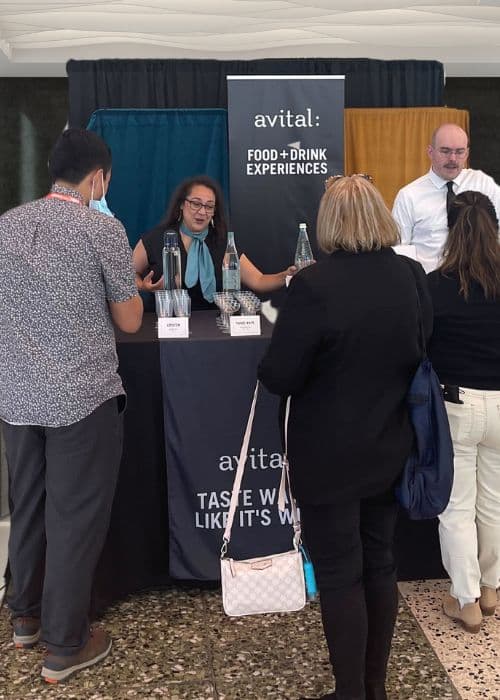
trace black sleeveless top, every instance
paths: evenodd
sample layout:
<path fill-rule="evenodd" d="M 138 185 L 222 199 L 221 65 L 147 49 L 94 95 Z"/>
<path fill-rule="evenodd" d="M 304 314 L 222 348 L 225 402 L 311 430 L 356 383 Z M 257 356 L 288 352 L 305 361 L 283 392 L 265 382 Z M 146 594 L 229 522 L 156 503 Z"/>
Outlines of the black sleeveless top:
<path fill-rule="evenodd" d="M 163 246 L 163 236 L 166 229 L 165 224 L 159 224 L 144 234 L 141 238 L 146 251 L 149 265 L 144 274 L 148 274 L 152 269 L 153 273 L 153 282 L 157 282 L 161 277 L 163 270 L 162 256 Z M 222 289 L 222 262 L 226 246 L 226 239 L 216 240 L 214 235 L 209 234 L 205 241 L 211 255 L 215 270 L 216 290 Z M 200 284 L 198 283 L 188 290 L 191 298 L 192 311 L 217 308 L 215 304 L 207 302 L 203 297 Z M 187 254 L 179 233 L 179 244 L 181 255 L 181 265 L 183 288 L 186 288 L 184 278 L 187 261 Z M 144 298 L 146 310 L 154 310 L 154 300 L 152 294 L 148 294 L 149 299 Z"/>

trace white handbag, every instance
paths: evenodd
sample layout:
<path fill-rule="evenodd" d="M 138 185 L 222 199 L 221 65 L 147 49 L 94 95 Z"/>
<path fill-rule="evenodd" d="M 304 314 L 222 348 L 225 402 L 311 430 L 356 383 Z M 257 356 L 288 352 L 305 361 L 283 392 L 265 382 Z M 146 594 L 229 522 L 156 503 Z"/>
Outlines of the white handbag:
<path fill-rule="evenodd" d="M 223 606 L 227 615 L 232 616 L 297 611 L 304 607 L 306 598 L 302 556 L 299 550 L 301 531 L 296 504 L 291 492 L 287 456 L 287 433 L 290 398 L 287 399 L 285 418 L 285 454 L 283 460 L 278 505 L 282 512 L 285 508 L 285 494 L 287 485 L 293 524 L 293 550 L 254 559 L 236 560 L 226 556 L 246 461 L 250 436 L 252 428 L 259 386 L 257 382 L 236 471 L 221 553 L 221 575 Z"/>

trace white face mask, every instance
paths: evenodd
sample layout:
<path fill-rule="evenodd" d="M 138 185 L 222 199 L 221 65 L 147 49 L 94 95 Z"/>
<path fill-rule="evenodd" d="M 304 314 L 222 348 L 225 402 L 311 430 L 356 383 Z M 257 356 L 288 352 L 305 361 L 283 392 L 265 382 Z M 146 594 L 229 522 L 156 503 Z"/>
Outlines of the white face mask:
<path fill-rule="evenodd" d="M 104 182 L 103 173 L 101 173 L 102 183 L 102 198 L 97 200 L 93 199 L 94 183 L 92 182 L 91 198 L 89 202 L 89 208 L 109 216 L 114 217 L 114 215 L 108 207 L 104 193 Z"/>

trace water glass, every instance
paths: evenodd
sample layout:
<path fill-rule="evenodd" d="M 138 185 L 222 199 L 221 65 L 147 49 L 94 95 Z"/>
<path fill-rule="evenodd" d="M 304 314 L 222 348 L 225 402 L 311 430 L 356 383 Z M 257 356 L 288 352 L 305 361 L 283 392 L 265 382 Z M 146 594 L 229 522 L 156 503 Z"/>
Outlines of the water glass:
<path fill-rule="evenodd" d="M 156 290 L 155 293 L 155 305 L 157 317 L 161 318 L 173 316 L 173 299 L 171 290 Z"/>
<path fill-rule="evenodd" d="M 245 316 L 250 315 L 255 315 L 259 313 L 261 306 L 261 301 L 253 292 L 249 291 L 235 291 L 234 294 L 235 298 L 239 301 L 240 305 L 240 314 Z"/>
<path fill-rule="evenodd" d="M 176 289 L 172 290 L 173 302 L 173 307 L 174 313 L 176 317 L 190 317 L 191 313 L 191 299 L 187 290 L 185 289 Z"/>
<path fill-rule="evenodd" d="M 236 313 L 240 307 L 240 303 L 232 292 L 216 292 L 214 295 L 214 301 L 222 313 L 217 321 L 217 324 L 224 333 L 230 333 L 230 316 Z"/>

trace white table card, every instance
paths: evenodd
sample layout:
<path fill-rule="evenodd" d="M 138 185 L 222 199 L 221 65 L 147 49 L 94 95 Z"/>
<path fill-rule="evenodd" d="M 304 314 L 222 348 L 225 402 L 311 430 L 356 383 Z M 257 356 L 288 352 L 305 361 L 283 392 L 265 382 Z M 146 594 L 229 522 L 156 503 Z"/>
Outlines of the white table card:
<path fill-rule="evenodd" d="M 189 317 L 158 317 L 158 338 L 189 338 Z"/>
<path fill-rule="evenodd" d="M 244 315 L 240 316 L 230 316 L 230 335 L 234 336 L 261 335 L 260 315 Z"/>

